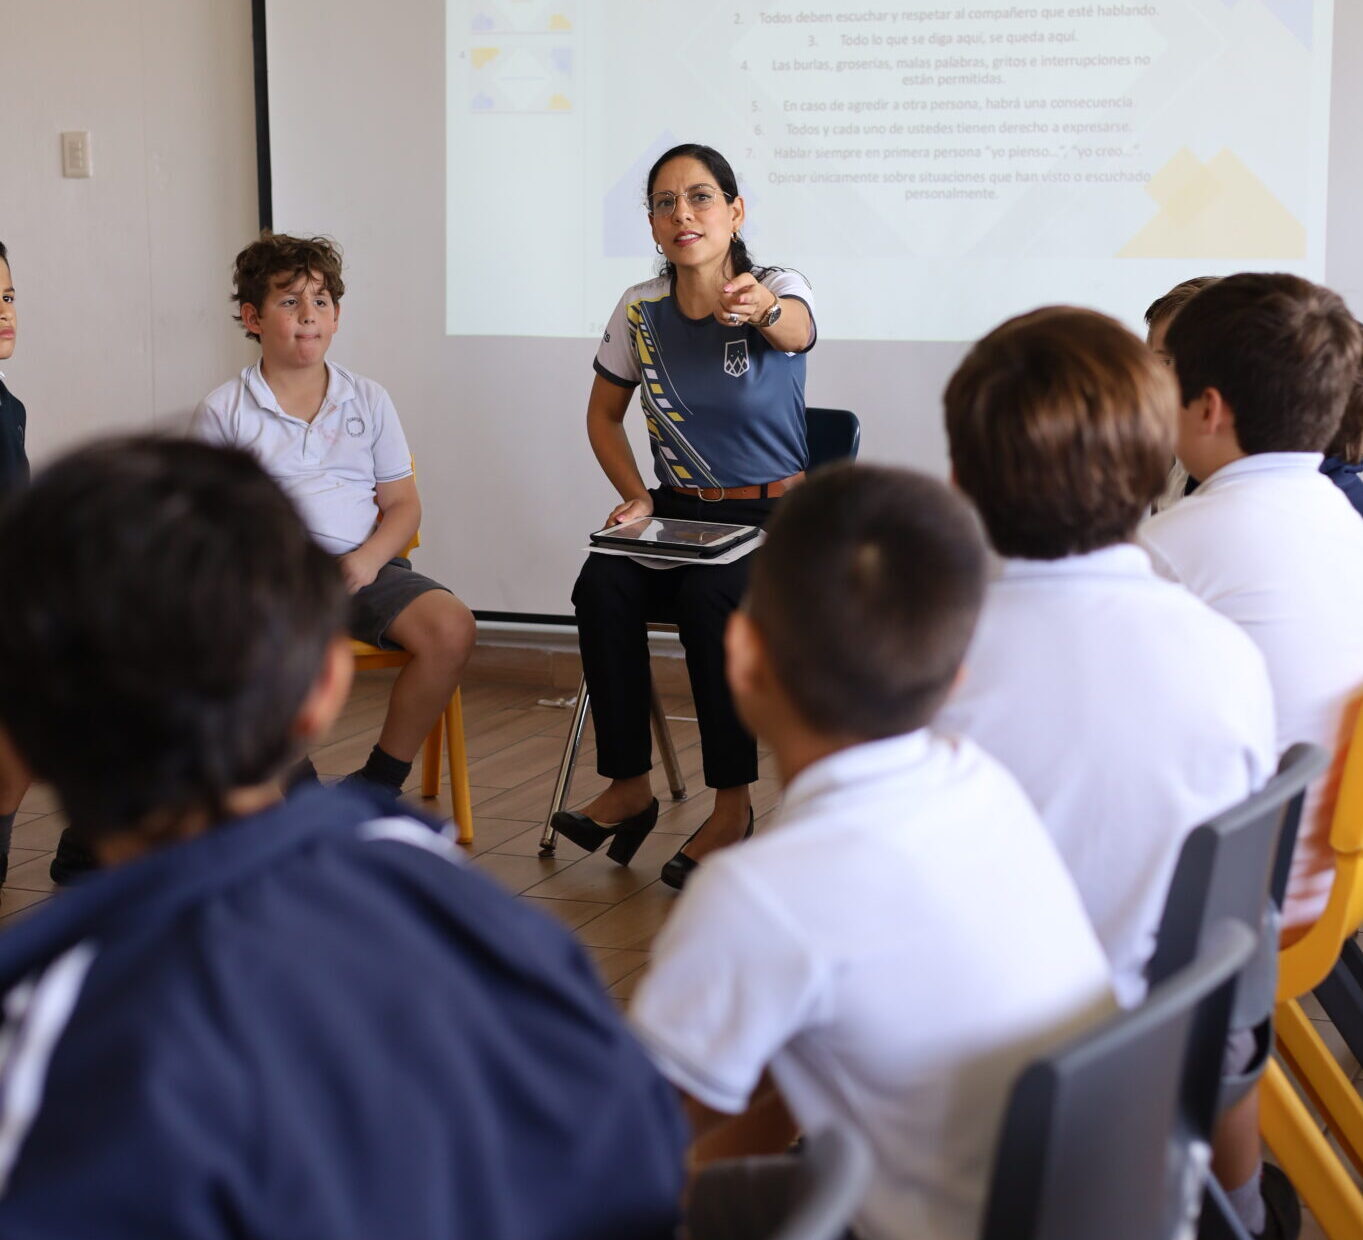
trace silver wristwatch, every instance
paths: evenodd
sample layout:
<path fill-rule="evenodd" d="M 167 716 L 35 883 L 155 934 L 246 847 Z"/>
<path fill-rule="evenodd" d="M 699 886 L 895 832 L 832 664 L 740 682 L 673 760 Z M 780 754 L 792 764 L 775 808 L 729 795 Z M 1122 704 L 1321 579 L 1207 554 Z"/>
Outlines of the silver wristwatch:
<path fill-rule="evenodd" d="M 777 297 L 772 307 L 763 319 L 756 324 L 761 329 L 768 329 L 774 326 L 780 319 L 783 311 L 779 297 Z"/>

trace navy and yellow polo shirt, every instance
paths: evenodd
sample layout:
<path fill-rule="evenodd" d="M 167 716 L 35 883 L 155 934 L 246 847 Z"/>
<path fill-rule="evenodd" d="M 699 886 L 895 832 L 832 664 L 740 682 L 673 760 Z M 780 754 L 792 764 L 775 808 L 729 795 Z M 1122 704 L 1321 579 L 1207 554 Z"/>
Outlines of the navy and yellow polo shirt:
<path fill-rule="evenodd" d="M 684 316 L 677 302 L 673 278 L 661 276 L 628 289 L 613 312 L 593 365 L 598 375 L 625 388 L 638 385 L 659 481 L 665 485 L 735 487 L 783 479 L 806 468 L 807 461 L 804 391 L 806 350 L 791 355 L 772 346 L 755 326 L 722 324 L 709 315 L 697 321 Z M 805 278 L 793 270 L 767 269 L 760 282 L 778 296 L 798 298 L 813 310 L 812 292 Z"/>

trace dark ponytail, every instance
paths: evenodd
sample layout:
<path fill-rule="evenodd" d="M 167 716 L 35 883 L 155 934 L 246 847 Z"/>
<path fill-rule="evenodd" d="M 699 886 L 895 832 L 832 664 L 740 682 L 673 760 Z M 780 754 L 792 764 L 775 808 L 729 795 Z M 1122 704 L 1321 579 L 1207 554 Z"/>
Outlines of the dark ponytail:
<path fill-rule="evenodd" d="M 731 201 L 739 196 L 737 180 L 731 166 L 725 157 L 712 147 L 695 143 L 685 143 L 673 147 L 659 156 L 649 171 L 646 186 L 646 202 L 651 197 L 656 177 L 663 166 L 673 159 L 692 158 L 703 164 L 715 180 L 716 187 Z M 768 269 L 755 267 L 742 236 L 735 234 L 730 243 L 730 257 L 734 276 L 751 272 L 760 280 Z M 660 275 L 671 277 L 674 273 L 674 265 L 665 259 L 660 266 Z"/>

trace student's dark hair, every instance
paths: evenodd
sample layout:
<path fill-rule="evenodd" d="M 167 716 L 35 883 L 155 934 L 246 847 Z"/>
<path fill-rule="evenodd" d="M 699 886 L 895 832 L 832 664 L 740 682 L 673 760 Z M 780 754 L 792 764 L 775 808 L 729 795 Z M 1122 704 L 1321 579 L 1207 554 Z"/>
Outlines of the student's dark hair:
<path fill-rule="evenodd" d="M 1327 455 L 1351 464 L 1363 463 L 1363 369 L 1356 376 L 1338 429 L 1325 451 Z M 1362 323 L 1359 330 L 1363 331 Z"/>
<path fill-rule="evenodd" d="M 1218 280 L 1195 296 L 1176 316 L 1166 336 L 1165 348 L 1173 360 L 1185 406 L 1213 388 L 1218 390 L 1233 412 L 1235 436 L 1241 450 L 1249 455 L 1278 451 L 1323 452 L 1338 430 L 1346 402 L 1355 384 L 1363 351 L 1359 327 L 1338 295 L 1294 274 L 1243 273 Z"/>
<path fill-rule="evenodd" d="M 745 609 L 765 641 L 776 675 L 805 722 L 821 734 L 877 740 L 913 730 L 929 722 L 950 690 L 975 626 L 984 588 L 986 547 L 970 507 L 938 480 L 907 470 L 839 463 L 816 472 L 785 499 L 767 528 L 767 542 L 754 556 Z"/>
<path fill-rule="evenodd" d="M 237 255 L 234 267 L 234 291 L 231 299 L 238 305 L 238 313 L 232 317 L 241 322 L 240 306 L 248 304 L 260 309 L 272 285 L 282 280 L 285 285 L 316 275 L 335 303 L 344 295 L 341 249 L 336 242 L 324 236 L 304 238 L 266 231 Z M 248 338 L 259 340 L 258 334 L 246 330 Z"/>
<path fill-rule="evenodd" d="M 8 254 L 7 249 L 3 242 L 0 242 L 0 261 L 4 261 L 8 264 Z"/>
<path fill-rule="evenodd" d="M 943 399 L 955 481 L 978 507 L 994 547 L 1002 555 L 1047 561 L 1090 551 L 1129 539 L 1152 500 L 1163 490 L 1171 457 L 1178 406 L 1176 385 L 1169 370 L 1143 342 L 1115 320 L 1092 310 L 1051 306 L 1007 321 L 977 342 L 950 380 Z"/>
<path fill-rule="evenodd" d="M 57 460 L 0 511 L 0 592 L 6 615 L 0 630 L 0 721 L 37 777 L 52 784 L 72 825 L 87 837 L 136 827 L 154 836 L 183 814 L 202 810 L 219 819 L 230 790 L 267 781 L 298 755 L 290 726 L 321 669 L 329 642 L 344 630 L 348 604 L 336 563 L 308 536 L 290 501 L 248 453 L 186 440 L 136 437 L 99 441 Z"/>
<path fill-rule="evenodd" d="M 1158 321 L 1171 318 L 1201 290 L 1216 282 L 1221 277 L 1211 276 L 1199 276 L 1182 281 L 1160 297 L 1155 299 L 1145 311 L 1144 320 L 1148 327 L 1153 327 Z"/>
<path fill-rule="evenodd" d="M 719 152 L 710 146 L 694 143 L 684 143 L 673 147 L 659 156 L 650 169 L 647 177 L 645 201 L 648 206 L 657 176 L 664 165 L 674 159 L 694 159 L 703 164 L 714 178 L 716 186 L 730 202 L 739 196 L 737 179 L 727 159 Z M 743 238 L 735 233 L 730 243 L 730 258 L 734 276 L 753 271 L 759 278 L 769 268 L 758 268 L 752 261 Z M 665 259 L 660 268 L 660 275 L 671 276 L 674 272 L 674 265 Z"/>

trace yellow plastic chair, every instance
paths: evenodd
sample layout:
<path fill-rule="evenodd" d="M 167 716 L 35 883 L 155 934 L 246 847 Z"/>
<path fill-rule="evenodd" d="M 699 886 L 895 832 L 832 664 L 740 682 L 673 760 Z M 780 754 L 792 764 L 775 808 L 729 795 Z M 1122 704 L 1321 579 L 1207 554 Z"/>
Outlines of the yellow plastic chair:
<path fill-rule="evenodd" d="M 1280 952 L 1275 1021 L 1279 1055 L 1354 1166 L 1363 1174 L 1363 1101 L 1302 1009 L 1300 1000 L 1321 984 L 1333 969 L 1345 941 L 1363 925 L 1363 712 L 1356 703 L 1352 735 L 1343 759 L 1329 840 L 1335 859 L 1335 873 L 1326 909 L 1305 934 Z M 1263 1079 L 1260 1107 L 1261 1134 L 1330 1240 L 1359 1240 L 1363 1235 L 1363 1193 L 1329 1144 L 1281 1067 L 1271 1061 Z"/>
<path fill-rule="evenodd" d="M 465 733 L 463 721 L 461 691 L 456 687 L 443 713 L 424 742 L 423 755 L 422 795 L 428 799 L 438 796 L 441 773 L 441 743 L 443 734 L 450 775 L 453 816 L 459 830 L 458 843 L 469 846 L 474 842 L 473 819 Z M 388 650 L 352 638 L 351 647 L 357 671 L 402 667 L 410 661 L 411 655 L 403 650 Z M 407 557 L 420 545 L 419 531 L 402 553 Z"/>

